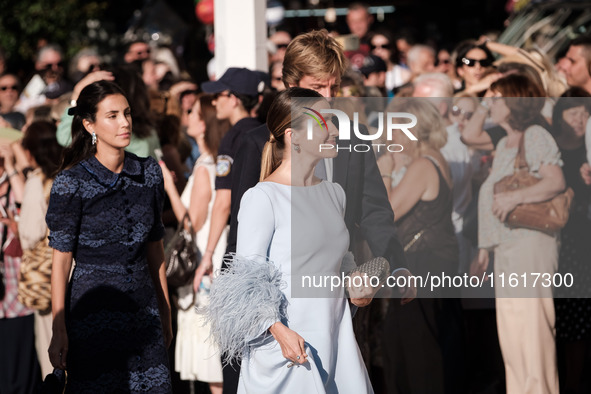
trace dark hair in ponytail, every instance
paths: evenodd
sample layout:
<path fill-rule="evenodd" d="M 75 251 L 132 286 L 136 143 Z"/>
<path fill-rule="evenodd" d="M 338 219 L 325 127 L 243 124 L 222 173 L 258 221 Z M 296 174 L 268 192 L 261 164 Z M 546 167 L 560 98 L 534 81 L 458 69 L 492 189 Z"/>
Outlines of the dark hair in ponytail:
<path fill-rule="evenodd" d="M 92 144 L 92 139 L 90 134 L 83 125 L 83 120 L 87 120 L 91 122 L 95 122 L 99 103 L 103 101 L 106 97 L 119 94 L 125 97 L 125 95 L 118 85 L 109 81 L 102 80 L 93 83 L 85 87 L 81 92 L 77 101 L 77 106 L 70 109 L 70 114 L 74 115 L 71 130 L 72 136 L 72 140 L 69 146 L 65 148 L 62 156 L 62 160 L 59 171 L 69 168 L 88 158 L 96 152 L 96 146 Z"/>
<path fill-rule="evenodd" d="M 322 98 L 324 97 L 315 91 L 298 87 L 293 87 L 279 93 L 271 105 L 267 117 L 267 126 L 270 131 L 270 140 L 265 144 L 262 155 L 261 171 L 259 180 L 261 181 L 268 177 L 281 163 L 285 146 L 284 132 L 289 128 L 296 128 L 303 123 L 303 114 L 304 110 L 303 105 L 301 111 L 293 111 L 299 115 L 292 119 L 292 106 L 294 98 Z M 310 100 L 306 100 L 307 105 L 311 103 Z"/>

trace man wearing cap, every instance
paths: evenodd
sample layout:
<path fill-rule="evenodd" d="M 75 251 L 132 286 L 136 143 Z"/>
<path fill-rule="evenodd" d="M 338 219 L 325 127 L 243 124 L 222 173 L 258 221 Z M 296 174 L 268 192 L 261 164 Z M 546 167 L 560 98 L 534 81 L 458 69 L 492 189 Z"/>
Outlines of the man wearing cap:
<path fill-rule="evenodd" d="M 351 153 L 343 149 L 336 158 L 321 161 L 315 173 L 320 178 L 341 184 L 347 195 L 345 221 L 352 241 L 365 239 L 374 255 L 385 257 L 389 262 L 394 276 L 411 274 L 407 271 L 402 247 L 395 234 L 394 217 L 373 153 Z M 324 30 L 319 30 L 299 35 L 292 40 L 286 51 L 283 67 L 283 81 L 286 87 L 300 87 L 314 90 L 325 97 L 334 97 L 338 91 L 341 78 L 346 68 L 346 60 L 341 45 Z M 242 139 L 235 163 L 236 173 L 232 180 L 232 207 L 230 231 L 228 238 L 228 252 L 236 252 L 237 216 L 240 206 L 240 199 L 244 193 L 258 182 L 261 168 L 261 157 L 263 146 L 269 140 L 270 132 L 265 124 L 246 133 Z M 240 369 L 239 364 L 224 367 L 224 394 L 236 393 Z M 415 287 L 408 287 L 402 297 L 406 303 L 416 296 Z M 366 306 L 371 299 L 356 299 L 355 304 L 359 306 Z M 350 249 L 357 246 L 355 242 L 351 242 Z M 360 142 L 352 139 L 351 143 Z"/>
<path fill-rule="evenodd" d="M 216 161 L 216 175 L 215 184 L 216 194 L 212 209 L 210 228 L 206 250 L 202 251 L 202 260 L 195 274 L 194 285 L 196 292 L 199 287 L 203 275 L 211 271 L 213 252 L 228 222 L 231 206 L 231 198 L 232 178 L 235 172 L 234 165 L 238 144 L 243 133 L 261 125 L 257 119 L 250 116 L 250 112 L 258 102 L 258 96 L 263 87 L 263 83 L 256 72 L 243 68 L 229 68 L 219 80 L 203 83 L 202 88 L 204 92 L 216 95 L 213 102 L 216 109 L 216 117 L 221 120 L 226 118 L 232 126 L 221 140 Z"/>
<path fill-rule="evenodd" d="M 364 59 L 363 66 L 358 70 L 364 75 L 364 85 L 366 88 L 366 96 L 371 97 L 386 97 L 386 93 L 385 86 L 387 66 L 383 59 L 375 55 L 371 54 Z"/>

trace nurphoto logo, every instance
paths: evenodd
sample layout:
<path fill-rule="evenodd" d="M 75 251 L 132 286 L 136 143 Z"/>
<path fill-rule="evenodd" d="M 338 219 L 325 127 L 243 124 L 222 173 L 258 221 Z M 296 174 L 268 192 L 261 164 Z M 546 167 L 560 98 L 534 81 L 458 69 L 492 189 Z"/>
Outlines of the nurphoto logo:
<path fill-rule="evenodd" d="M 376 143 L 376 141 L 383 140 L 382 136 L 384 132 L 384 117 L 386 120 L 386 127 L 385 129 L 387 141 L 392 141 L 392 136 L 395 131 L 402 131 L 411 141 L 418 141 L 409 129 L 413 128 L 417 123 L 417 119 L 415 115 L 404 112 L 388 112 L 384 115 L 381 111 L 378 115 L 378 124 L 377 131 L 372 134 L 366 134 L 360 131 L 359 126 L 359 116 L 358 112 L 353 112 L 353 123 L 345 112 L 335 109 L 322 109 L 318 111 L 308 107 L 303 108 L 311 112 L 303 112 L 310 117 L 307 123 L 307 137 L 310 141 L 313 137 L 313 127 L 315 122 L 321 127 L 328 128 L 326 119 L 322 114 L 328 114 L 337 118 L 339 131 L 339 141 L 351 141 L 351 126 L 352 124 L 354 134 L 359 140 L 366 141 L 372 141 L 371 143 L 353 144 L 346 145 L 320 144 L 319 151 L 332 149 L 353 151 L 358 152 L 367 152 L 374 148 L 379 152 L 383 147 L 390 152 L 399 152 L 403 151 L 403 146 L 399 144 L 394 144 Z M 397 123 L 401 120 L 407 119 L 409 122 L 401 123 Z"/>

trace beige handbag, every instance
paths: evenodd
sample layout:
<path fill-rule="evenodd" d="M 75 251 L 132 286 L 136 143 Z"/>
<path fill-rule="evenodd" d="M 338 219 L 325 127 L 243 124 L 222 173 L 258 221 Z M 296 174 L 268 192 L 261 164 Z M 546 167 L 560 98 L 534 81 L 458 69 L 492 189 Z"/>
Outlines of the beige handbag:
<path fill-rule="evenodd" d="M 45 237 L 36 243 L 32 249 L 24 250 L 22 256 L 20 267 L 20 274 L 18 284 L 18 301 L 29 308 L 45 312 L 51 311 L 51 275 L 53 250 L 49 245 L 48 235 L 50 230 L 47 230 Z M 44 180 L 44 193 L 47 201 L 49 198 L 52 182 L 51 180 Z"/>
<path fill-rule="evenodd" d="M 23 253 L 20 268 L 20 275 L 18 283 L 18 301 L 29 308 L 38 310 L 42 312 L 48 312 L 51 307 L 51 278 L 52 256 L 53 250 L 48 243 L 48 238 L 46 235 L 43 240 L 39 241 L 32 249 L 24 250 Z"/>

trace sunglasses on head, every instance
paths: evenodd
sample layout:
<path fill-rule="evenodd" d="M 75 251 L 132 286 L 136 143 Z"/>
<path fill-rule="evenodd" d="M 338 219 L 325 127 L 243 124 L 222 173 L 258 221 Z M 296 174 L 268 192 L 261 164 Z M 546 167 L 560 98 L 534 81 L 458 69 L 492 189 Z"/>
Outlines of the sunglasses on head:
<path fill-rule="evenodd" d="M 376 45 L 370 44 L 370 46 L 371 50 L 380 49 L 384 49 L 389 50 L 390 48 L 390 44 L 388 43 L 386 44 L 380 45 Z"/>
<path fill-rule="evenodd" d="M 473 59 L 464 57 L 461 61 L 465 65 L 469 67 L 474 67 L 477 63 L 482 67 L 488 67 L 492 65 L 492 61 L 488 59 Z"/>
<path fill-rule="evenodd" d="M 468 120 L 472 117 L 473 113 L 474 112 L 468 111 L 466 111 L 455 105 L 452 107 L 451 114 L 454 116 L 458 116 L 462 115 Z"/>
<path fill-rule="evenodd" d="M 12 90 L 16 91 L 18 90 L 18 86 L 16 85 L 11 85 L 9 86 L 2 86 L 0 87 L 0 91 Z"/>

